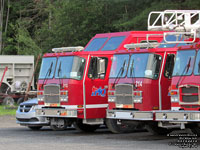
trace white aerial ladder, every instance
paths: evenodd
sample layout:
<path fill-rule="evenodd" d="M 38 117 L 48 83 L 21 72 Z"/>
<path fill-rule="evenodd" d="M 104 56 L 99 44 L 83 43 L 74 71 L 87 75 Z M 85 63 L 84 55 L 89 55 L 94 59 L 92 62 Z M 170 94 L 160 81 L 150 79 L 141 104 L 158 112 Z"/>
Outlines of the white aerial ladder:
<path fill-rule="evenodd" d="M 200 38 L 200 10 L 167 10 L 163 11 L 153 11 L 149 13 L 148 20 L 148 30 L 151 31 L 171 31 L 169 32 L 164 32 L 163 37 L 165 42 L 169 44 L 176 43 L 191 43 L 195 42 L 196 38 Z M 126 44 L 124 47 L 128 49 L 134 49 L 140 47 L 147 47 L 147 48 L 151 47 L 155 47 L 159 44 L 157 43 L 152 43 L 148 40 L 150 36 L 154 36 L 152 34 L 148 34 L 146 40 L 147 38 L 146 43 Z M 177 37 L 176 39 L 175 41 L 168 41 L 165 37 L 169 35 L 174 35 Z M 181 36 L 188 38 L 192 38 L 194 40 L 181 41 L 177 38 Z"/>

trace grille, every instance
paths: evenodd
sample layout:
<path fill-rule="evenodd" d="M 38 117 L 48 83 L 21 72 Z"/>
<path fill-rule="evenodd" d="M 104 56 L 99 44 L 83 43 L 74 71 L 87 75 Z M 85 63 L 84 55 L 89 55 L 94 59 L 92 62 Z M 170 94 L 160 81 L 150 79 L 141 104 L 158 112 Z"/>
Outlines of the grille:
<path fill-rule="evenodd" d="M 32 107 L 32 105 L 20 105 L 20 110 L 19 108 L 20 112 L 29 112 Z"/>
<path fill-rule="evenodd" d="M 199 98 L 198 97 L 198 87 L 183 87 L 181 88 L 182 94 L 181 93 L 182 97 L 182 102 L 189 103 L 191 103 L 198 102 Z"/>
<path fill-rule="evenodd" d="M 128 84 L 119 84 L 115 86 L 115 91 L 116 89 L 115 93 L 116 97 L 116 104 L 123 104 L 127 105 L 129 104 L 133 104 L 133 86 Z"/>
<path fill-rule="evenodd" d="M 47 103 L 60 103 L 60 97 L 59 93 L 60 89 L 59 85 L 57 85 L 51 84 L 53 85 L 46 85 L 44 88 L 44 102 Z"/>
<path fill-rule="evenodd" d="M 182 93 L 198 93 L 198 88 L 197 87 L 193 87 L 185 88 L 187 87 L 182 87 Z"/>

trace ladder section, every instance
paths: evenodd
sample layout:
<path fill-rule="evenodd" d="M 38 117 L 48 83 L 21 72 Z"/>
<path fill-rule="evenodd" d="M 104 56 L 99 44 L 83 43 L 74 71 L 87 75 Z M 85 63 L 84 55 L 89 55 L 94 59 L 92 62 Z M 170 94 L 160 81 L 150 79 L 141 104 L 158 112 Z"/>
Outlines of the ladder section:
<path fill-rule="evenodd" d="M 154 11 L 149 14 L 148 19 L 148 30 L 153 31 L 168 31 L 185 32 L 189 32 L 197 30 L 200 30 L 200 10 L 167 10 L 163 11 Z"/>

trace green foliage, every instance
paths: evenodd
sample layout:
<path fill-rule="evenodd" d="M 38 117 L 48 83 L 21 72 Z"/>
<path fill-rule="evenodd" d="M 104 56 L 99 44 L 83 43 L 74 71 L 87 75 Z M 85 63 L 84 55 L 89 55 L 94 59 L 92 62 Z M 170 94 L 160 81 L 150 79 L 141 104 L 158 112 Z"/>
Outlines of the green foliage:
<path fill-rule="evenodd" d="M 32 55 L 36 56 L 40 54 L 41 52 L 41 50 L 35 42 L 31 37 L 27 29 L 19 26 L 17 32 L 16 39 L 17 43 L 16 47 L 18 56 L 19 55 Z"/>
<path fill-rule="evenodd" d="M 9 6 L 10 10 L 9 17 L 7 32 L 3 34 L 3 49 L 2 53 L 5 54 L 37 55 L 40 53 L 50 52 L 53 47 L 74 46 L 79 46 L 77 45 L 85 46 L 88 42 L 95 34 L 100 33 L 115 32 L 133 30 L 147 30 L 147 20 L 149 12 L 158 10 L 173 9 L 200 9 L 200 0 L 53 0 L 25 0 L 11 1 Z M 8 8 L 7 10 L 8 0 L 5 0 L 4 22 L 6 19 Z M 5 29 L 5 21 L 3 24 L 3 29 Z"/>

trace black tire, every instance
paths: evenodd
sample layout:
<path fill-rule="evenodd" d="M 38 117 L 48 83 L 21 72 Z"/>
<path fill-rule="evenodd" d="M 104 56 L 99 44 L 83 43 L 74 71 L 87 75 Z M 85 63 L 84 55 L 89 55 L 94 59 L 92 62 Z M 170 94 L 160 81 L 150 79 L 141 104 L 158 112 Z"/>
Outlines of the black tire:
<path fill-rule="evenodd" d="M 125 124 L 118 125 L 117 123 L 117 119 L 106 119 L 106 125 L 111 132 L 116 134 L 123 133 L 129 133 L 134 131 L 136 127 L 135 125 L 123 125 Z"/>
<path fill-rule="evenodd" d="M 17 105 L 20 105 L 23 101 L 24 103 L 24 97 L 22 97 L 17 100 Z"/>
<path fill-rule="evenodd" d="M 3 99 L 3 103 L 1 104 L 8 106 L 13 106 L 14 104 L 15 103 L 13 98 L 9 96 L 8 96 Z"/>
<path fill-rule="evenodd" d="M 78 120 L 74 122 L 74 127 L 78 130 L 84 132 L 93 132 L 100 127 L 98 126 L 100 125 L 93 125 L 83 124 L 81 119 L 78 119 Z"/>
<path fill-rule="evenodd" d="M 68 127 L 62 126 L 50 125 L 50 128 L 55 131 L 62 131 L 66 129 Z"/>
<path fill-rule="evenodd" d="M 2 82 L 0 89 L 0 93 L 8 94 L 11 93 L 11 89 L 7 84 L 3 83 Z"/>
<path fill-rule="evenodd" d="M 169 129 L 158 127 L 158 123 L 156 122 L 151 122 L 149 123 L 145 126 L 147 130 L 151 133 L 155 135 L 165 135 L 173 131 L 172 129 Z"/>
<path fill-rule="evenodd" d="M 199 137 L 200 137 L 200 124 L 194 124 L 190 126 L 191 131 Z"/>
<path fill-rule="evenodd" d="M 37 131 L 41 129 L 43 127 L 41 126 L 28 126 L 28 128 L 34 131 Z"/>

